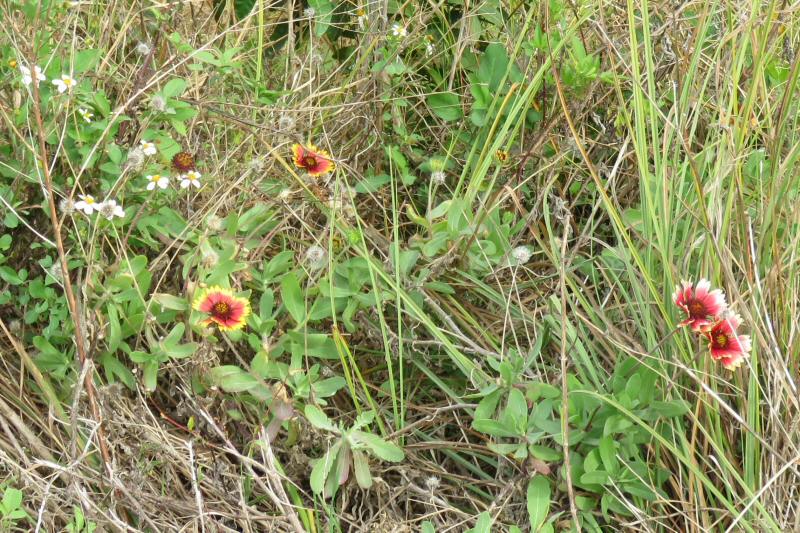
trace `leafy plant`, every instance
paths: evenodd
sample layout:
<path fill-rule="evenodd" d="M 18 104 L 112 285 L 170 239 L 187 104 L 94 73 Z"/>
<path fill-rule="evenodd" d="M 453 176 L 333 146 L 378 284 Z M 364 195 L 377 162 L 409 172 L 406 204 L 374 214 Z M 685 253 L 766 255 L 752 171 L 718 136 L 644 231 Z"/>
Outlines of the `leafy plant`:
<path fill-rule="evenodd" d="M 305 416 L 309 423 L 317 428 L 334 434 L 336 439 L 323 456 L 315 461 L 311 473 L 310 482 L 312 490 L 326 498 L 333 496 L 339 487 L 347 482 L 352 468 L 359 486 L 365 489 L 370 488 L 373 482 L 369 467 L 368 454 L 383 460 L 393 462 L 403 461 L 405 454 L 400 447 L 362 429 L 372 423 L 375 415 L 372 411 L 360 413 L 351 427 L 345 429 L 342 425 L 332 423 L 325 413 L 314 405 L 310 404 L 305 407 Z"/>

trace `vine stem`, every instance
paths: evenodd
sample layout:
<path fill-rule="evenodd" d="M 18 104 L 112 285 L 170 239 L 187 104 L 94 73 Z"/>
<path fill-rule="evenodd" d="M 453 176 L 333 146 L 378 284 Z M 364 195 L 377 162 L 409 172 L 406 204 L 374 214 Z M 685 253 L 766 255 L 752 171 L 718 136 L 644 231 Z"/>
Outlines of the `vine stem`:
<path fill-rule="evenodd" d="M 63 275 L 63 282 L 64 292 L 75 329 L 75 343 L 79 358 L 82 367 L 88 364 L 92 364 L 87 352 L 83 325 L 69 273 L 67 257 L 64 248 L 61 232 L 61 226 L 56 209 L 54 190 L 48 162 L 46 140 L 40 105 L 39 81 L 36 77 L 36 62 L 29 62 L 34 79 L 31 84 L 34 117 L 36 124 L 39 147 L 39 156 L 46 192 L 49 210 L 49 216 L 53 226 L 55 242 Z M 86 372 L 84 383 L 91 410 L 92 418 L 97 425 L 97 438 L 103 464 L 111 480 L 113 475 L 109 451 L 107 445 L 93 381 L 94 371 Z"/>

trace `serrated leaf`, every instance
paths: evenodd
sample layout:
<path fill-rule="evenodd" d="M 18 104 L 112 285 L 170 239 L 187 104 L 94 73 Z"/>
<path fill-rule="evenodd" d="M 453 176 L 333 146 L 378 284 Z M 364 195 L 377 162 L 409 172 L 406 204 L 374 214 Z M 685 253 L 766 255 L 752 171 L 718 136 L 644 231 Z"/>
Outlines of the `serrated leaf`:
<path fill-rule="evenodd" d="M 310 485 L 314 493 L 318 494 L 322 494 L 325 488 L 325 483 L 330 473 L 341 445 L 341 441 L 337 441 L 313 466 L 310 478 Z"/>
<path fill-rule="evenodd" d="M 307 404 L 304 409 L 305 416 L 309 423 L 318 428 L 333 431 L 337 431 L 337 429 L 323 411 L 318 407 L 311 404 Z"/>

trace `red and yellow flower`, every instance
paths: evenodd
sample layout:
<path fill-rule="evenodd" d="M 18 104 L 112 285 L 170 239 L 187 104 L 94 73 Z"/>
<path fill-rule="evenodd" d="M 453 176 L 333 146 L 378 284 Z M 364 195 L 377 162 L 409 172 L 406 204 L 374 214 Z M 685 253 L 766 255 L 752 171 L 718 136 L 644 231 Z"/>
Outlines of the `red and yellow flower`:
<path fill-rule="evenodd" d="M 311 176 L 320 176 L 331 172 L 335 169 L 335 165 L 327 151 L 321 150 L 312 144 L 303 145 L 299 144 L 292 145 L 293 161 L 296 167 L 302 169 Z"/>
<path fill-rule="evenodd" d="M 708 338 L 709 342 L 709 349 L 712 358 L 721 362 L 726 369 L 734 369 L 738 367 L 751 350 L 751 341 L 749 335 L 742 335 L 737 333 L 737 329 L 741 323 L 741 317 L 735 314 L 728 314 L 715 323 L 705 334 Z"/>
<path fill-rule="evenodd" d="M 692 282 L 682 281 L 681 286 L 677 287 L 673 295 L 673 302 L 687 314 L 687 318 L 679 323 L 679 327 L 688 326 L 694 331 L 698 332 L 710 329 L 715 323 L 718 317 L 722 315 L 728 307 L 724 295 L 720 289 L 710 290 L 710 281 L 701 278 L 696 287 Z"/>
<path fill-rule="evenodd" d="M 220 330 L 228 331 L 241 329 L 245 324 L 246 319 L 251 310 L 249 301 L 245 298 L 239 297 L 230 289 L 214 286 L 200 290 L 193 302 L 193 309 L 209 315 L 206 319 L 202 321 L 203 325 L 209 326 L 213 323 L 217 324 Z"/>

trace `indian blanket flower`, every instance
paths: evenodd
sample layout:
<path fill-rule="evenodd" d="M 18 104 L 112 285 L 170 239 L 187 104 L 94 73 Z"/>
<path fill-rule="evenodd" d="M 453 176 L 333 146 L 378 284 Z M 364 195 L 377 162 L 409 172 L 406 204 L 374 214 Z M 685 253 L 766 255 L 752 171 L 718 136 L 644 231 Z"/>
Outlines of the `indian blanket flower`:
<path fill-rule="evenodd" d="M 115 217 L 123 218 L 125 215 L 123 208 L 114 200 L 106 200 L 97 207 L 97 211 L 109 220 L 111 220 Z"/>
<path fill-rule="evenodd" d="M 687 314 L 687 318 L 679 323 L 679 327 L 688 326 L 695 332 L 709 330 L 728 307 L 724 295 L 720 289 L 710 290 L 710 282 L 702 278 L 695 287 L 692 282 L 682 281 L 673 294 L 673 302 Z"/>
<path fill-rule="evenodd" d="M 213 286 L 201 290 L 193 301 L 193 309 L 209 315 L 206 319 L 202 321 L 203 325 L 208 326 L 215 324 L 223 331 L 240 330 L 245 324 L 246 319 L 250 312 L 250 302 L 245 298 L 237 297 L 232 290 L 217 286 Z"/>
<path fill-rule="evenodd" d="M 145 155 L 154 155 L 157 153 L 157 149 L 155 143 L 146 141 L 143 138 L 140 142 L 140 147 Z"/>
<path fill-rule="evenodd" d="M 52 80 L 52 84 L 56 86 L 59 93 L 69 92 L 77 83 L 71 76 L 63 73 L 60 77 Z"/>
<path fill-rule="evenodd" d="M 166 189 L 169 184 L 169 177 L 157 174 L 146 176 L 148 182 L 147 187 L 146 185 L 147 190 L 154 190 L 157 186 L 161 189 Z"/>
<path fill-rule="evenodd" d="M 196 165 L 194 157 L 190 153 L 182 151 L 174 155 L 171 162 L 175 170 L 182 174 L 192 170 L 196 170 Z"/>
<path fill-rule="evenodd" d="M 736 330 L 740 325 L 742 321 L 740 316 L 732 313 L 728 313 L 715 323 L 705 334 L 708 338 L 711 357 L 721 362 L 725 368 L 731 370 L 738 367 L 751 350 L 751 341 L 749 336 L 738 334 Z"/>
<path fill-rule="evenodd" d="M 100 205 L 91 195 L 79 195 L 80 200 L 74 204 L 74 208 L 82 211 L 87 215 L 91 215 L 95 211 L 99 209 Z"/>
<path fill-rule="evenodd" d="M 84 108 L 79 108 L 78 111 L 79 115 L 82 117 L 85 122 L 90 123 L 92 122 L 92 117 L 93 119 L 94 115 L 91 111 Z"/>
<path fill-rule="evenodd" d="M 327 151 L 321 150 L 312 144 L 303 145 L 299 144 L 292 145 L 293 159 L 295 166 L 304 170 L 311 176 L 319 176 L 331 172 L 335 169 L 335 165 L 331 159 Z"/>
<path fill-rule="evenodd" d="M 22 65 L 19 66 L 22 76 L 22 81 L 26 86 L 31 84 L 35 79 L 37 87 L 41 81 L 46 81 L 46 78 L 42 72 L 41 68 L 38 66 L 34 66 L 33 72 L 29 67 Z"/>
<path fill-rule="evenodd" d="M 191 170 L 181 177 L 180 187 L 184 189 L 190 187 L 188 186 L 193 186 L 197 188 L 201 188 L 201 183 L 199 180 L 201 174 L 195 170 Z"/>

